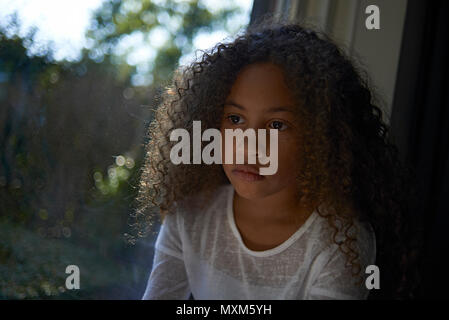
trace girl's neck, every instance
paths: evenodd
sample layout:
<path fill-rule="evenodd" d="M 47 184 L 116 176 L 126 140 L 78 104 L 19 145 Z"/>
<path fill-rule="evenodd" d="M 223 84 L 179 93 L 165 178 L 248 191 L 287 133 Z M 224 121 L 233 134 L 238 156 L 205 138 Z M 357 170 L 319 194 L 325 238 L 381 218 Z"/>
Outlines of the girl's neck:
<path fill-rule="evenodd" d="M 305 221 L 312 212 L 311 208 L 305 208 L 299 200 L 298 196 L 294 188 L 289 188 L 287 187 L 276 193 L 263 198 L 253 199 L 247 199 L 240 196 L 236 191 L 233 204 L 235 214 L 240 219 L 250 221 L 255 224 L 260 223 L 261 225 L 270 224 L 288 224 L 299 221 Z"/>

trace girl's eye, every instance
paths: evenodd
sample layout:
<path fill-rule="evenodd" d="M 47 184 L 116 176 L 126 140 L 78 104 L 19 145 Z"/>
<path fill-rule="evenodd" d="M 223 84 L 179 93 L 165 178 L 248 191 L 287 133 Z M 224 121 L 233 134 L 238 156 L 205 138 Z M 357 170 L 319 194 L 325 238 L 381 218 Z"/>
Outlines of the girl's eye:
<path fill-rule="evenodd" d="M 235 115 L 231 115 L 227 117 L 231 122 L 231 123 L 236 124 L 242 124 L 243 122 L 243 121 L 240 116 Z"/>
<path fill-rule="evenodd" d="M 270 127 L 274 129 L 279 129 L 277 130 L 281 131 L 285 130 L 288 126 L 284 123 L 280 121 L 273 121 L 272 123 L 271 121 Z"/>

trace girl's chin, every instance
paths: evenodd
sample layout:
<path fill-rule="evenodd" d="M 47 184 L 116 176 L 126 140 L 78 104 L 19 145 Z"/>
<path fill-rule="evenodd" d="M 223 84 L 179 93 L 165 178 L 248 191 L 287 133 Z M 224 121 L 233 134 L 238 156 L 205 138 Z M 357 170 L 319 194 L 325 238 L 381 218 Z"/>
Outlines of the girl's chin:
<path fill-rule="evenodd" d="M 269 193 L 267 189 L 260 184 L 254 185 L 256 184 L 247 183 L 239 181 L 234 181 L 230 180 L 235 190 L 238 194 L 241 197 L 250 200 L 255 200 L 266 197 Z"/>

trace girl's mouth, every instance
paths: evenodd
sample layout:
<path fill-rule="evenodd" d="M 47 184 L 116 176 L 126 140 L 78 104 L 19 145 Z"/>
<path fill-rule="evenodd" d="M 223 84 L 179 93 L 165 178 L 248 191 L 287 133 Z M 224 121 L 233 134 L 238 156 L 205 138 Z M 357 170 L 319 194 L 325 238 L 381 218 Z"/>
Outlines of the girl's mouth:
<path fill-rule="evenodd" d="M 233 174 L 239 178 L 245 181 L 250 182 L 259 181 L 265 179 L 265 176 L 260 175 L 258 172 L 258 168 L 246 165 L 237 165 L 232 171 Z"/>

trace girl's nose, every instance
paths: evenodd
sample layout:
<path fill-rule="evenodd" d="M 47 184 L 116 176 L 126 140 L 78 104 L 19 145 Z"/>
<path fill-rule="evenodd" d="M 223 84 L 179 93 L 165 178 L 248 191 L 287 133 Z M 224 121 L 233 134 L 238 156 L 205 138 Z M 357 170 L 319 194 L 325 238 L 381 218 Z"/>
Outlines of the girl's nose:
<path fill-rule="evenodd" d="M 270 147 L 269 136 L 269 131 L 264 128 L 259 128 L 255 129 L 251 128 L 254 134 L 255 139 L 244 138 L 236 143 L 236 147 L 235 149 L 236 153 L 241 152 L 244 156 L 244 164 L 256 164 L 261 165 L 260 161 L 266 161 L 267 155 L 268 157 L 267 151 Z M 263 157 L 264 159 L 258 158 Z M 265 131 L 265 133 L 262 132 Z"/>

